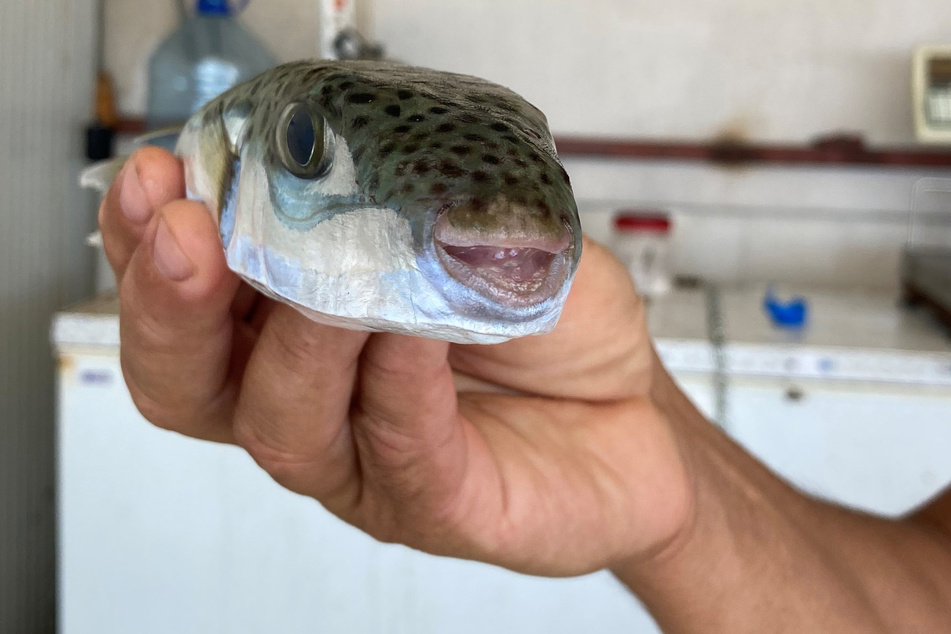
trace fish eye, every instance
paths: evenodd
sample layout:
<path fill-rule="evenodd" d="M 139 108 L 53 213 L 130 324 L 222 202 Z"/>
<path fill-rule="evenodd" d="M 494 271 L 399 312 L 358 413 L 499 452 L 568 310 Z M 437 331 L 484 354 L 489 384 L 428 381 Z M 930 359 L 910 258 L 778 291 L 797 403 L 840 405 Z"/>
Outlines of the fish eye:
<path fill-rule="evenodd" d="M 327 129 L 323 118 L 313 112 L 307 104 L 298 102 L 288 105 L 282 114 L 277 127 L 277 143 L 278 155 L 284 167 L 295 176 L 305 179 L 316 179 L 326 175 L 332 164 L 332 152 L 327 150 L 333 141 L 327 139 Z"/>

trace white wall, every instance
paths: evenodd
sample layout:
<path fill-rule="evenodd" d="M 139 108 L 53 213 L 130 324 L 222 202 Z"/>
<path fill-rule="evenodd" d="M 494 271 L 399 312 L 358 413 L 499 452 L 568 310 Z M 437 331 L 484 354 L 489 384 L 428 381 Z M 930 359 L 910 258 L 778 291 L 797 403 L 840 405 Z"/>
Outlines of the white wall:
<path fill-rule="evenodd" d="M 549 113 L 556 131 L 596 134 L 634 134 L 643 136 L 708 137 L 726 133 L 762 139 L 809 139 L 816 133 L 840 128 L 866 130 L 874 142 L 912 141 L 909 89 L 911 49 L 917 44 L 949 38 L 951 8 L 939 0 L 538 0 L 451 2 L 442 0 L 376 0 L 377 32 L 397 57 L 486 76 L 518 89 Z"/>
<path fill-rule="evenodd" d="M 548 113 L 555 131 L 595 134 L 706 138 L 722 134 L 772 140 L 806 140 L 818 133 L 840 129 L 863 130 L 874 143 L 913 142 L 910 91 L 911 52 L 916 45 L 951 39 L 951 7 L 943 0 L 569 0 L 370 0 L 373 29 L 392 54 L 404 61 L 479 75 L 503 83 L 522 93 Z M 139 113 L 144 106 L 143 64 L 157 41 L 175 23 L 174 1 L 137 2 L 106 0 L 107 64 L 117 77 L 124 108 Z M 317 54 L 317 0 L 252 0 L 244 20 L 285 60 Z"/>
<path fill-rule="evenodd" d="M 951 6 L 943 0 L 531 0 L 370 0 L 368 28 L 395 57 L 410 63 L 476 74 L 512 87 L 545 110 L 556 133 L 696 139 L 722 137 L 801 142 L 830 131 L 855 129 L 877 144 L 913 144 L 910 86 L 911 55 L 915 45 L 951 39 Z M 766 274 L 783 279 L 894 286 L 913 185 L 925 173 L 911 170 L 725 169 L 691 164 L 569 160 L 568 164 L 583 208 L 607 209 L 617 201 L 674 210 L 683 218 L 681 269 L 726 278 L 755 278 Z M 144 103 L 144 66 L 152 47 L 175 20 L 173 2 L 131 3 L 126 0 L 106 0 L 106 61 L 116 78 L 124 111 L 140 114 Z M 253 0 L 244 20 L 285 60 L 317 54 L 317 0 Z M 729 216 L 738 208 L 745 215 L 764 209 L 789 214 L 792 224 L 766 235 L 764 222 L 726 222 L 694 221 L 695 211 Z M 854 217 L 833 215 L 816 224 L 816 210 L 887 211 L 857 232 Z M 592 216 L 588 226 L 603 236 L 606 218 Z M 735 247 L 734 251 L 705 249 L 710 241 Z M 736 248 L 748 254 L 738 261 Z"/>

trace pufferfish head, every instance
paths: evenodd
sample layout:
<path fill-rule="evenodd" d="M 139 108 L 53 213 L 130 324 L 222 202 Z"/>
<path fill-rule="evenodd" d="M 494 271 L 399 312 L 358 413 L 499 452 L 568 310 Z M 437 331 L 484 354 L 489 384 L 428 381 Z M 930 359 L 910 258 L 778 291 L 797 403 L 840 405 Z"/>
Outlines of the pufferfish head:
<path fill-rule="evenodd" d="M 234 219 L 236 194 L 250 164 L 260 165 L 259 190 L 279 221 L 306 242 L 309 234 L 337 217 L 388 209 L 405 224 L 414 263 L 449 308 L 477 318 L 527 322 L 563 302 L 581 255 L 581 227 L 569 179 L 557 156 L 544 114 L 514 92 L 478 78 L 380 62 L 302 62 L 281 66 L 222 96 L 194 118 L 195 139 L 213 129 L 218 138 L 204 144 L 227 146 L 220 159 L 193 160 L 195 176 L 215 200 L 206 202 L 219 209 L 224 238 Z"/>

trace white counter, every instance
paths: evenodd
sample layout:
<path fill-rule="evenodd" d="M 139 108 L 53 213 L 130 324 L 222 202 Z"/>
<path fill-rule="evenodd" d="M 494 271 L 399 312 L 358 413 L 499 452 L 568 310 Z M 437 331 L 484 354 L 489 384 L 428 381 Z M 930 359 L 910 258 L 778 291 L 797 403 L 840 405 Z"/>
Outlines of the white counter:
<path fill-rule="evenodd" d="M 402 547 L 381 545 L 334 518 L 312 501 L 280 489 L 241 450 L 191 440 L 150 427 L 137 413 L 123 383 L 117 354 L 119 330 L 115 299 L 99 299 L 58 315 L 52 328 L 59 355 L 59 610 L 62 634 L 244 633 L 415 634 L 508 634 L 656 634 L 657 628 L 638 604 L 608 573 L 567 580 L 533 579 L 480 564 L 429 557 Z M 781 474 L 812 493 L 872 511 L 895 514 L 923 501 L 951 480 L 951 344 L 926 315 L 902 312 L 888 296 L 807 291 L 812 303 L 813 326 L 796 342 L 771 328 L 759 308 L 762 289 L 732 289 L 722 295 L 729 372 L 727 420 L 729 433 Z M 651 321 L 660 351 L 687 392 L 709 413 L 713 404 L 713 347 L 707 339 L 705 301 L 701 291 L 679 291 L 651 308 Z"/>
<path fill-rule="evenodd" d="M 951 387 L 951 334 L 927 310 L 903 308 L 891 293 L 855 290 L 845 292 L 833 289 L 792 289 L 809 300 L 809 324 L 799 334 L 772 327 L 762 308 L 764 286 L 726 287 L 720 293 L 729 373 L 737 375 L 901 383 Z M 713 351 L 708 336 L 704 290 L 677 290 L 650 305 L 650 327 L 661 355 L 671 372 L 709 372 L 713 370 Z M 105 295 L 58 314 L 53 324 L 52 338 L 58 349 L 89 349 L 104 352 L 115 351 L 119 344 L 118 299 Z"/>

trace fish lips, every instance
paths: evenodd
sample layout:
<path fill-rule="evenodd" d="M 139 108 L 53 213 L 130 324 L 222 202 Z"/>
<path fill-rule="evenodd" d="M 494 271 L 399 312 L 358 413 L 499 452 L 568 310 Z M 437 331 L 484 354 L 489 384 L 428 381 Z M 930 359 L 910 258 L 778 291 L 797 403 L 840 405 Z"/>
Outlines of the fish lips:
<path fill-rule="evenodd" d="M 563 290 L 571 277 L 575 242 L 573 232 L 567 222 L 561 235 L 548 235 L 528 230 L 516 230 L 490 235 L 458 229 L 449 222 L 447 210 L 442 210 L 433 226 L 433 243 L 438 262 L 451 279 L 475 292 L 503 311 L 535 312 L 531 309 L 545 309 L 550 302 L 563 294 Z"/>

